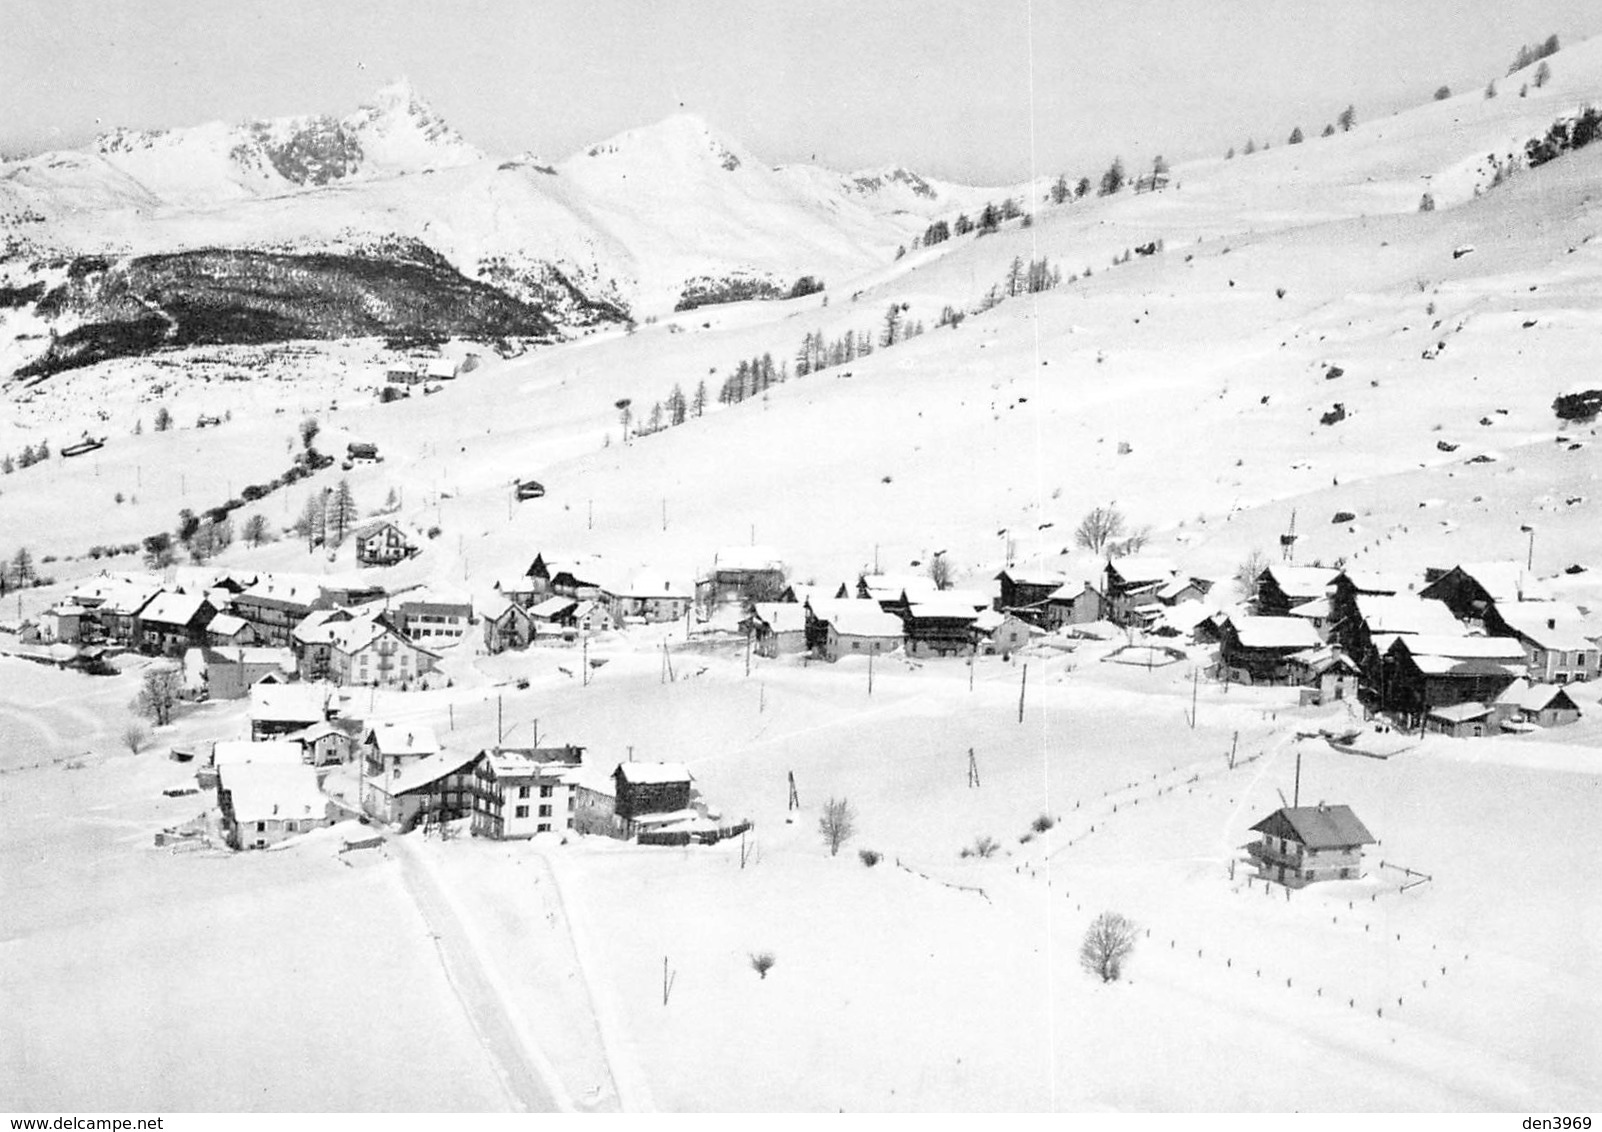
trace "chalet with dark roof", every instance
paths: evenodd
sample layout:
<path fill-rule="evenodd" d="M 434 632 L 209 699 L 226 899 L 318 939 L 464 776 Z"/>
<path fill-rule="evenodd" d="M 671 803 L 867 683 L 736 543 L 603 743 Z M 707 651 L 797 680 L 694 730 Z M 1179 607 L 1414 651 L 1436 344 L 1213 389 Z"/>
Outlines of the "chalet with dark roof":
<path fill-rule="evenodd" d="M 1256 863 L 1260 877 L 1294 888 L 1321 881 L 1359 878 L 1362 873 L 1362 849 L 1376 840 L 1348 806 L 1321 804 L 1307 807 L 1282 807 L 1250 827 L 1261 836 L 1247 848 Z"/>

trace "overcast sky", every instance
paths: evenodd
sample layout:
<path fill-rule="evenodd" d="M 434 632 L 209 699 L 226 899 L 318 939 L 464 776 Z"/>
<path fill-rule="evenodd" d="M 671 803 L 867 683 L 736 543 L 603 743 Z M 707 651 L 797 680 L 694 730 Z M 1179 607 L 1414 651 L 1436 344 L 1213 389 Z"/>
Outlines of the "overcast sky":
<path fill-rule="evenodd" d="M 1130 161 L 1212 154 L 1248 138 L 1281 142 L 1294 125 L 1315 133 L 1350 102 L 1367 118 L 1426 100 L 1443 83 L 1470 90 L 1503 73 L 1519 45 L 1557 33 L 1567 44 L 1602 32 L 1602 4 L 1594 0 L 1058 0 L 384 0 L 6 0 L 0 11 L 0 152 L 11 154 L 78 145 L 115 126 L 150 128 L 308 113 L 346 114 L 378 87 L 402 75 L 469 140 L 496 155 L 531 151 L 552 161 L 617 132 L 689 110 L 771 163 L 812 160 L 840 169 L 895 164 L 969 183 L 1007 183 L 1037 172 L 1092 172 L 1118 153 Z"/>

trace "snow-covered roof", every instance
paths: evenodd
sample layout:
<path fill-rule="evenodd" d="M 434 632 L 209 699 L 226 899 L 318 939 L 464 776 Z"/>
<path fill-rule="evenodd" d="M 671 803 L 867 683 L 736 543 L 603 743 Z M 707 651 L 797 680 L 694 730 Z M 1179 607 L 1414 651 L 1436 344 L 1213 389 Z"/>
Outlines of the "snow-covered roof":
<path fill-rule="evenodd" d="M 1432 656 L 1462 660 L 1478 659 L 1522 663 L 1527 659 L 1522 645 L 1514 638 L 1420 635 L 1406 635 L 1397 638 L 1397 645 L 1405 648 L 1416 658 Z"/>
<path fill-rule="evenodd" d="M 428 786 L 474 762 L 479 756 L 478 752 L 445 750 L 429 755 L 401 769 L 400 773 L 383 784 L 384 791 L 393 796 Z"/>
<path fill-rule="evenodd" d="M 281 740 L 254 742 L 247 740 L 219 740 L 213 746 L 213 764 L 219 767 L 248 763 L 302 764 L 303 759 L 301 745 L 297 742 Z"/>
<path fill-rule="evenodd" d="M 1214 615 L 1217 610 L 1203 601 L 1192 599 L 1177 604 L 1163 610 L 1160 619 L 1162 623 L 1179 632 L 1189 632 Z"/>
<path fill-rule="evenodd" d="M 294 765 L 252 763 L 238 764 L 225 768 L 220 775 L 221 784 L 230 794 L 234 818 L 241 823 L 268 820 L 320 819 L 327 816 L 328 799 L 319 791 L 315 769 L 298 763 Z"/>
<path fill-rule="evenodd" d="M 207 624 L 207 631 L 212 634 L 226 637 L 235 635 L 245 629 L 250 623 L 236 615 L 228 613 L 220 613 Z"/>
<path fill-rule="evenodd" d="M 1291 608 L 1288 612 L 1290 616 L 1306 619 L 1328 619 L 1332 614 L 1331 604 L 1329 598 L 1316 598 L 1302 603 Z"/>
<path fill-rule="evenodd" d="M 558 596 L 552 596 L 530 607 L 528 611 L 531 617 L 542 619 L 550 619 L 564 614 L 577 607 L 577 603 L 574 599 Z"/>
<path fill-rule="evenodd" d="M 940 591 L 942 598 L 952 602 L 960 602 L 968 605 L 976 612 L 992 608 L 994 601 L 994 596 L 983 591 L 972 589 L 958 589 L 954 588 Z"/>
<path fill-rule="evenodd" d="M 1347 568 L 1336 577 L 1345 578 L 1358 594 L 1381 595 L 1397 595 L 1404 594 L 1412 588 L 1411 581 L 1407 576 L 1363 569 Z"/>
<path fill-rule="evenodd" d="M 1049 594 L 1047 600 L 1055 602 L 1066 602 L 1075 600 L 1088 590 L 1099 595 L 1101 591 L 1091 581 L 1067 581 Z"/>
<path fill-rule="evenodd" d="M 1598 648 L 1584 633 L 1585 624 L 1576 607 L 1568 603 L 1527 601 L 1523 602 L 1496 602 L 1495 612 L 1508 627 L 1540 648 L 1552 651 L 1589 651 Z"/>
<path fill-rule="evenodd" d="M 1239 616 L 1230 619 L 1241 645 L 1248 648 L 1268 648 L 1273 649 L 1292 648 L 1301 649 L 1318 647 L 1320 641 L 1312 626 L 1304 619 L 1285 617 Z"/>
<path fill-rule="evenodd" d="M 1429 717 L 1452 722 L 1465 722 L 1479 719 L 1491 714 L 1492 709 L 1484 704 L 1470 701 L 1462 703 L 1434 708 L 1428 712 Z"/>
<path fill-rule="evenodd" d="M 1522 565 L 1515 561 L 1492 561 L 1494 562 L 1460 563 L 1456 568 L 1479 584 L 1495 602 L 1518 601 L 1529 590 L 1534 591 L 1533 581 L 1526 573 Z"/>
<path fill-rule="evenodd" d="M 717 549 L 714 559 L 716 570 L 737 570 L 751 571 L 783 569 L 783 561 L 776 549 L 768 546 L 734 546 Z"/>
<path fill-rule="evenodd" d="M 897 600 L 904 594 L 910 599 L 915 599 L 917 595 L 938 592 L 936 581 L 926 575 L 908 574 L 873 574 L 863 576 L 862 584 L 876 600 Z"/>
<path fill-rule="evenodd" d="M 580 767 L 584 748 L 573 745 L 525 747 L 502 746 L 483 749 L 480 753 L 487 763 L 496 770 L 497 775 L 566 772 Z"/>
<path fill-rule="evenodd" d="M 322 585 L 317 579 L 307 576 L 284 574 L 272 575 L 261 575 L 256 584 L 241 593 L 240 598 L 255 598 L 300 605 L 309 606 L 321 600 L 323 593 Z"/>
<path fill-rule="evenodd" d="M 323 721 L 333 693 L 333 685 L 321 683 L 299 684 L 271 684 L 259 683 L 250 688 L 251 705 L 250 718 L 259 721 L 303 722 L 309 724 Z"/>
<path fill-rule="evenodd" d="M 366 524 L 354 531 L 352 537 L 358 540 L 365 540 L 378 534 L 387 528 L 393 527 L 401 537 L 402 541 L 409 541 L 404 530 L 396 523 L 390 520 L 381 519 Z"/>
<path fill-rule="evenodd" d="M 1131 556 L 1109 560 L 1109 565 L 1126 584 L 1167 581 L 1178 573 L 1176 566 L 1170 561 L 1164 558 L 1141 556 Z"/>
<path fill-rule="evenodd" d="M 1406 634 L 1426 634 L 1440 637 L 1465 635 L 1465 630 L 1442 601 L 1407 595 L 1381 595 L 1359 594 L 1356 599 L 1358 610 L 1371 633 Z"/>
<path fill-rule="evenodd" d="M 458 369 L 458 364 L 449 358 L 441 357 L 430 360 L 425 371 L 430 378 L 451 379 L 456 376 Z"/>
<path fill-rule="evenodd" d="M 204 653 L 207 664 L 274 665 L 284 672 L 289 673 L 296 671 L 295 654 L 289 648 L 262 646 L 221 646 L 205 648 Z"/>
<path fill-rule="evenodd" d="M 815 610 L 815 615 L 828 622 L 838 635 L 845 636 L 880 638 L 901 638 L 904 634 L 904 627 L 900 618 L 879 608 L 877 603 L 870 601 L 838 602 L 829 603 L 827 614 Z"/>
<path fill-rule="evenodd" d="M 753 612 L 755 617 L 763 622 L 773 633 L 800 632 L 805 631 L 806 623 L 805 607 L 796 603 L 759 602 L 754 604 Z"/>
<path fill-rule="evenodd" d="M 1068 575 L 1057 569 L 1036 563 L 1029 563 L 1008 567 L 996 575 L 997 580 L 1003 577 L 1010 579 L 1013 583 L 1031 586 L 1060 586 L 1068 582 Z"/>
<path fill-rule="evenodd" d="M 364 745 L 374 744 L 381 755 L 401 757 L 425 756 L 439 751 L 440 747 L 431 728 L 422 725 L 385 722 L 370 727 L 363 741 Z"/>
<path fill-rule="evenodd" d="M 1008 615 L 993 609 L 979 611 L 974 622 L 974 628 L 980 632 L 988 634 L 993 632 L 1004 624 L 1007 619 Z"/>
<path fill-rule="evenodd" d="M 1311 599 L 1323 597 L 1340 571 L 1324 568 L 1275 564 L 1265 568 L 1262 576 L 1271 577 L 1285 595 L 1292 599 Z"/>
<path fill-rule="evenodd" d="M 926 594 L 909 595 L 908 616 L 914 620 L 933 618 L 959 620 L 963 619 L 971 621 L 977 617 L 979 611 L 969 602 L 942 592 L 934 592 Z"/>
<path fill-rule="evenodd" d="M 342 608 L 335 609 L 312 610 L 292 628 L 292 638 L 304 644 L 329 644 L 333 642 L 332 632 L 335 625 L 350 620 L 353 615 L 349 610 Z"/>
<path fill-rule="evenodd" d="M 654 763 L 642 762 L 622 762 L 618 766 L 614 774 L 620 774 L 624 781 L 633 785 L 678 783 L 692 781 L 692 776 L 683 764 L 663 762 Z"/>
<path fill-rule="evenodd" d="M 496 579 L 495 586 L 501 593 L 516 594 L 532 593 L 534 589 L 534 580 L 527 575 L 518 575 Z"/>
<path fill-rule="evenodd" d="M 206 601 L 202 594 L 177 594 L 163 589 L 139 613 L 139 621 L 159 621 L 163 624 L 188 624 Z"/>
<path fill-rule="evenodd" d="M 631 598 L 675 598 L 687 600 L 692 596 L 691 587 L 671 581 L 663 575 L 650 572 L 642 572 L 630 578 L 603 586 L 606 592 L 616 597 Z"/>
<path fill-rule="evenodd" d="M 1554 705 L 1554 701 L 1567 701 L 1562 706 L 1578 710 L 1577 705 L 1564 686 L 1545 683 L 1529 685 L 1521 693 L 1516 703 L 1519 708 L 1526 711 L 1539 711 Z"/>

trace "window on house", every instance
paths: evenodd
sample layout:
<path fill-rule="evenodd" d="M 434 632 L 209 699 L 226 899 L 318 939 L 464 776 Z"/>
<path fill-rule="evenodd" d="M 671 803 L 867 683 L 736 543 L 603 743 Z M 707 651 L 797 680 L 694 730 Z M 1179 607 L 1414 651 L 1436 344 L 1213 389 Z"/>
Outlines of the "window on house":
<path fill-rule="evenodd" d="M 298 823 L 295 821 L 289 821 L 284 825 L 287 832 L 293 833 L 298 831 Z"/>
<path fill-rule="evenodd" d="M 852 650 L 860 650 L 860 642 L 854 641 L 852 643 Z"/>
<path fill-rule="evenodd" d="M 529 817 L 529 807 L 525 805 L 520 805 L 515 807 L 514 814 L 516 818 L 523 819 Z"/>
<path fill-rule="evenodd" d="M 553 796 L 553 787 L 550 785 L 542 785 L 540 788 L 540 796 L 543 798 L 549 798 Z"/>
<path fill-rule="evenodd" d="M 552 806 L 547 804 L 539 806 L 539 816 L 543 818 L 547 818 L 552 816 Z"/>
<path fill-rule="evenodd" d="M 518 787 L 518 797 L 523 799 L 530 798 L 530 786 L 525 785 Z"/>
<path fill-rule="evenodd" d="M 256 833 L 265 832 L 266 828 L 266 824 L 265 821 L 259 821 L 255 823 L 256 825 Z"/>
<path fill-rule="evenodd" d="M 537 828 L 538 832 L 551 832 L 551 824 L 547 822 L 541 822 Z"/>

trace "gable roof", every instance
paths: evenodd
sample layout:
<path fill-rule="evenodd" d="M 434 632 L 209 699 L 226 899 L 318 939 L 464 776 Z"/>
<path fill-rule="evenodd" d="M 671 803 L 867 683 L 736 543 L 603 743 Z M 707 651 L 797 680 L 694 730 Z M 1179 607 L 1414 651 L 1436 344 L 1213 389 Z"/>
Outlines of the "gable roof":
<path fill-rule="evenodd" d="M 1127 584 L 1165 582 L 1179 572 L 1172 562 L 1163 558 L 1139 556 L 1109 559 L 1108 566 Z"/>
<path fill-rule="evenodd" d="M 1428 594 L 1454 573 L 1474 581 L 1495 602 L 1513 601 L 1520 600 L 1528 590 L 1534 590 L 1533 580 L 1526 573 L 1522 565 L 1515 561 L 1497 561 L 1493 562 L 1460 563 L 1426 586 L 1420 593 Z"/>
<path fill-rule="evenodd" d="M 1289 617 L 1237 616 L 1228 619 L 1241 645 L 1248 648 L 1285 649 L 1304 649 L 1315 648 L 1321 643 L 1316 632 L 1307 620 Z"/>
<path fill-rule="evenodd" d="M 1309 600 L 1324 597 L 1340 571 L 1325 568 L 1276 564 L 1264 569 L 1259 578 L 1269 577 L 1288 598 Z"/>
<path fill-rule="evenodd" d="M 421 756 L 439 752 L 440 747 L 431 728 L 422 725 L 382 722 L 369 728 L 363 740 L 363 746 L 374 744 L 381 755 L 390 756 Z"/>
<path fill-rule="evenodd" d="M 141 621 L 183 626 L 188 625 L 200 612 L 202 606 L 206 604 L 206 599 L 202 593 L 180 593 L 163 591 L 153 597 L 140 613 Z"/>
<path fill-rule="evenodd" d="M 1551 651 L 1594 651 L 1598 646 L 1584 635 L 1585 624 L 1575 605 L 1557 602 L 1524 601 L 1520 602 L 1496 602 L 1495 614 L 1511 630 L 1537 647 Z"/>
<path fill-rule="evenodd" d="M 932 619 L 962 620 L 973 621 L 979 614 L 971 602 L 958 597 L 954 598 L 943 592 L 935 592 L 925 595 L 909 596 L 908 618 L 913 620 Z"/>
<path fill-rule="evenodd" d="M 1251 830 L 1299 842 L 1310 849 L 1347 848 L 1375 843 L 1373 836 L 1347 805 L 1321 805 L 1308 807 L 1283 807 L 1252 826 Z"/>
<path fill-rule="evenodd" d="M 213 747 L 213 765 L 220 767 L 250 763 L 301 764 L 303 760 L 301 745 L 297 742 L 280 740 L 257 742 L 246 740 L 218 740 Z"/>
<path fill-rule="evenodd" d="M 393 528 L 400 536 L 402 542 L 410 542 L 405 532 L 396 522 L 381 519 L 367 524 L 359 528 L 353 533 L 353 537 L 359 540 L 364 540 L 382 532 L 385 528 Z"/>
<path fill-rule="evenodd" d="M 1472 721 L 1483 718 L 1491 714 L 1492 710 L 1488 705 L 1470 701 L 1457 704 L 1433 708 L 1428 711 L 1428 717 L 1455 723 Z"/>
<path fill-rule="evenodd" d="M 713 557 L 715 570 L 742 571 L 770 571 L 783 569 L 783 560 L 775 549 L 769 546 L 736 546 L 719 548 Z"/>
<path fill-rule="evenodd" d="M 573 599 L 560 596 L 554 596 L 546 599 L 529 608 L 528 612 L 531 617 L 542 619 L 551 619 L 562 615 L 577 607 L 577 602 Z"/>
<path fill-rule="evenodd" d="M 461 770 L 478 759 L 479 752 L 446 750 L 433 753 L 401 769 L 399 774 L 383 784 L 383 790 L 391 796 L 399 795 L 423 788 Z"/>
<path fill-rule="evenodd" d="M 837 635 L 879 638 L 901 638 L 904 634 L 904 626 L 900 618 L 885 612 L 870 600 L 852 601 L 843 601 L 830 602 L 826 612 L 815 611 L 815 615 L 832 626 Z"/>
<path fill-rule="evenodd" d="M 297 761 L 295 765 L 248 763 L 229 766 L 220 771 L 221 786 L 230 793 L 234 818 L 240 823 L 267 820 L 296 820 L 306 818 L 323 818 L 327 816 L 328 800 L 319 789 L 315 769 Z"/>
<path fill-rule="evenodd" d="M 1548 708 L 1579 711 L 1578 705 L 1562 686 L 1542 683 L 1529 686 L 1522 692 L 1517 701 L 1517 706 L 1524 711 L 1540 711 Z"/>
<path fill-rule="evenodd" d="M 1444 602 L 1437 599 L 1398 595 L 1359 594 L 1356 599 L 1358 610 L 1371 634 L 1412 634 L 1439 637 L 1464 636 L 1466 631 Z"/>
<path fill-rule="evenodd" d="M 623 762 L 618 765 L 613 775 L 632 785 L 686 783 L 692 782 L 692 776 L 685 766 L 679 763 L 671 763 Z"/>
<path fill-rule="evenodd" d="M 333 693 L 332 685 L 320 683 L 300 684 L 265 684 L 257 683 L 250 688 L 250 719 L 258 721 L 318 723 L 324 721 Z"/>
<path fill-rule="evenodd" d="M 795 632 L 804 632 L 806 625 L 806 615 L 804 606 L 796 603 L 758 602 L 753 606 L 753 618 L 763 623 L 774 633 Z"/>
<path fill-rule="evenodd" d="M 235 614 L 227 613 L 220 613 L 208 623 L 207 628 L 208 633 L 226 637 L 234 635 L 244 630 L 250 623 Z"/>
<path fill-rule="evenodd" d="M 995 576 L 996 580 L 1007 579 L 1016 585 L 1060 587 L 1068 582 L 1068 575 L 1061 571 L 1039 564 L 1022 564 L 1004 569 Z"/>

